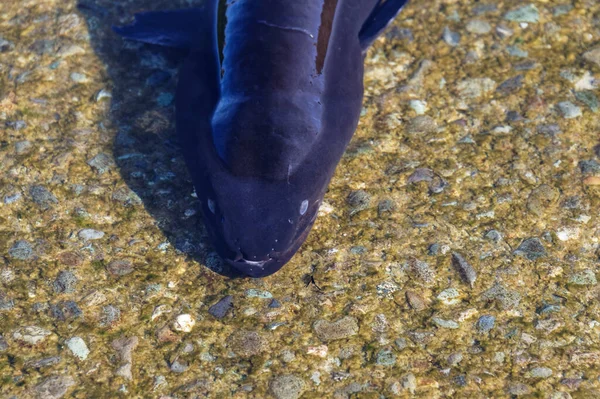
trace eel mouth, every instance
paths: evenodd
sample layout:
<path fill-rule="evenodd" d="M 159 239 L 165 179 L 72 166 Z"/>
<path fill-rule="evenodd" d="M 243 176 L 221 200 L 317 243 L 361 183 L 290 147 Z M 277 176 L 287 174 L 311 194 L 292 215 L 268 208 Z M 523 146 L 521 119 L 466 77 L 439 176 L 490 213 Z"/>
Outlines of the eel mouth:
<path fill-rule="evenodd" d="M 310 232 L 312 226 L 308 226 L 292 243 L 286 250 L 269 254 L 267 259 L 255 261 L 251 261 L 239 256 L 232 257 L 228 256 L 222 256 L 223 259 L 230 265 L 250 277 L 257 278 L 269 276 L 282 268 L 295 254 L 304 242 Z"/>

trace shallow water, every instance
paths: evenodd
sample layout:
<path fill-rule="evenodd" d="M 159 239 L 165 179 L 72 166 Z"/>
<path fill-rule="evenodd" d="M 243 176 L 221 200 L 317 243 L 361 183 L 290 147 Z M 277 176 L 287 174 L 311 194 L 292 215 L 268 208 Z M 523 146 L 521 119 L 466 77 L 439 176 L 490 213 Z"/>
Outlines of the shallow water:
<path fill-rule="evenodd" d="M 366 63 L 364 112 L 356 134 L 335 175 L 313 231 L 296 257 L 277 274 L 261 280 L 230 278 L 206 240 L 192 186 L 174 135 L 173 102 L 178 54 L 124 42 L 110 32 L 110 25 L 127 22 L 135 11 L 183 6 L 194 2 L 86 0 L 79 10 L 74 0 L 4 0 L 0 5 L 0 249 L 0 397 L 287 398 L 501 397 L 600 398 L 600 287 L 596 281 L 600 260 L 600 124 L 598 119 L 600 74 L 600 4 L 595 1 L 413 1 L 369 52 Z"/>

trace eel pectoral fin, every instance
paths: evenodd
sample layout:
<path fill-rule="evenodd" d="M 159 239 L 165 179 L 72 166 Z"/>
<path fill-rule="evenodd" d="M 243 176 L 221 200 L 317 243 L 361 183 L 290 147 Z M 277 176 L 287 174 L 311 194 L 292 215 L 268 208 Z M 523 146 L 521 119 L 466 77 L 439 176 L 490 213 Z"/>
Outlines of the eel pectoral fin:
<path fill-rule="evenodd" d="M 210 31 L 215 29 L 217 6 L 217 0 L 208 0 L 203 7 L 186 9 L 136 13 L 134 22 L 129 25 L 113 27 L 113 31 L 127 39 L 151 44 L 184 49 L 192 49 L 204 46 L 213 46 L 215 45 L 206 39 L 215 35 Z"/>
<path fill-rule="evenodd" d="M 379 0 L 371 13 L 364 23 L 359 33 L 359 39 L 361 47 L 364 51 L 368 48 L 379 35 L 396 16 L 407 2 L 409 0 Z"/>

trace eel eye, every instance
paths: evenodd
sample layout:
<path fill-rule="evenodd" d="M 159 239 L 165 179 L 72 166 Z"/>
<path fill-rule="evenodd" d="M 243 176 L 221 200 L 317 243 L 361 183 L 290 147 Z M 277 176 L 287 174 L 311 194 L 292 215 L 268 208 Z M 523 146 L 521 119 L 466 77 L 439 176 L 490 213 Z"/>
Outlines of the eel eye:
<path fill-rule="evenodd" d="M 300 215 L 304 215 L 306 212 L 308 208 L 308 200 L 305 199 L 301 204 L 300 207 L 299 211 Z"/>

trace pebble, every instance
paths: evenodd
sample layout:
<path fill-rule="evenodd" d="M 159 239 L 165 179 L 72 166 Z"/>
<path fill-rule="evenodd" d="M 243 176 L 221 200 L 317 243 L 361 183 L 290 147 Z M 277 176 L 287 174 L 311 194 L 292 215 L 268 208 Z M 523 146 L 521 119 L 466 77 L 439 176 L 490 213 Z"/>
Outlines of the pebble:
<path fill-rule="evenodd" d="M 407 373 L 401 378 L 401 382 L 402 386 L 405 390 L 409 391 L 411 395 L 415 393 L 417 386 L 417 381 L 415 376 L 411 373 Z"/>
<path fill-rule="evenodd" d="M 14 48 L 14 43 L 7 40 L 0 36 L 0 53 L 5 53 L 13 50 Z"/>
<path fill-rule="evenodd" d="M 537 238 L 529 238 L 524 240 L 514 252 L 517 255 L 523 256 L 532 261 L 542 257 L 546 257 L 546 251 L 541 241 Z"/>
<path fill-rule="evenodd" d="M 410 100 L 409 103 L 410 108 L 414 110 L 417 115 L 422 115 L 426 112 L 427 108 L 427 103 L 423 101 L 419 100 Z"/>
<path fill-rule="evenodd" d="M 53 356 L 51 357 L 50 357 L 39 359 L 30 360 L 25 363 L 24 366 L 25 369 L 37 369 L 37 370 L 48 367 L 53 366 L 57 364 L 61 361 L 61 357 L 57 356 Z"/>
<path fill-rule="evenodd" d="M 407 290 L 405 294 L 406 295 L 406 299 L 410 307 L 416 311 L 420 311 L 425 309 L 426 305 L 424 299 L 417 293 L 413 291 L 409 290 Z"/>
<path fill-rule="evenodd" d="M 112 261 L 107 265 L 107 269 L 110 274 L 114 276 L 123 276 L 132 273 L 134 270 L 133 265 L 131 261 L 126 259 L 118 259 Z"/>
<path fill-rule="evenodd" d="M 457 329 L 459 328 L 459 324 L 455 321 L 451 320 L 446 320 L 439 317 L 432 317 L 432 322 L 439 327 L 444 328 L 453 329 Z"/>
<path fill-rule="evenodd" d="M 13 194 L 9 194 L 4 197 L 4 203 L 7 204 L 12 204 L 18 201 L 22 198 L 22 194 L 18 192 L 17 192 Z"/>
<path fill-rule="evenodd" d="M 242 330 L 237 330 L 227 338 L 227 346 L 237 355 L 243 357 L 250 357 L 258 354 L 262 352 L 266 349 L 266 345 L 261 335 L 254 331 Z"/>
<path fill-rule="evenodd" d="M 268 291 L 253 289 L 247 289 L 245 294 L 248 298 L 252 298 L 269 299 L 273 298 L 273 295 Z"/>
<path fill-rule="evenodd" d="M 455 252 L 452 255 L 452 264 L 454 268 L 458 271 L 461 278 L 464 282 L 469 284 L 472 288 L 477 278 L 477 274 L 471 265 L 465 260 L 463 256 Z"/>
<path fill-rule="evenodd" d="M 100 325 L 104 327 L 109 327 L 117 323 L 120 319 L 121 312 L 118 308 L 112 305 L 108 305 L 103 307 L 102 313 L 103 313 Z"/>
<path fill-rule="evenodd" d="M 545 379 L 551 377 L 553 373 L 552 369 L 545 367 L 534 367 L 536 368 L 532 368 L 529 372 L 530 377 L 533 378 L 538 378 Z"/>
<path fill-rule="evenodd" d="M 53 205 L 58 203 L 58 199 L 49 191 L 43 186 L 39 185 L 33 185 L 30 190 L 30 194 L 33 200 L 42 210 L 46 210 L 52 207 Z"/>
<path fill-rule="evenodd" d="M 280 308 L 282 306 L 280 302 L 276 299 L 272 299 L 272 300 L 269 305 L 269 308 Z"/>
<path fill-rule="evenodd" d="M 111 344 L 112 348 L 116 351 L 120 361 L 120 365 L 115 374 L 129 380 L 132 380 L 133 378 L 131 370 L 132 362 L 132 355 L 139 342 L 139 337 L 133 336 L 131 337 L 123 337 L 113 340 Z"/>
<path fill-rule="evenodd" d="M 187 333 L 191 332 L 196 322 L 195 321 L 190 314 L 181 314 L 177 316 L 173 325 L 174 330 L 183 332 Z"/>
<path fill-rule="evenodd" d="M 478 34 L 485 34 L 490 32 L 492 28 L 490 24 L 488 22 L 481 20 L 472 20 L 468 22 L 466 26 L 466 30 L 471 33 Z"/>
<path fill-rule="evenodd" d="M 419 115 L 409 120 L 407 124 L 406 131 L 409 134 L 419 135 L 424 134 L 429 134 L 437 132 L 438 128 L 437 121 L 431 117 L 426 115 Z"/>
<path fill-rule="evenodd" d="M 95 98 L 96 102 L 99 102 L 103 100 L 104 99 L 111 99 L 112 97 L 112 93 L 106 89 L 102 89 L 96 94 Z"/>
<path fill-rule="evenodd" d="M 459 45 L 461 39 L 461 35 L 459 33 L 451 31 L 448 27 L 445 27 L 443 33 L 443 40 L 449 45 L 454 47 Z"/>
<path fill-rule="evenodd" d="M 576 285 L 596 285 L 597 281 L 596 276 L 594 271 L 590 269 L 586 269 L 580 272 L 574 273 L 569 279 L 569 283 Z"/>
<path fill-rule="evenodd" d="M 579 101 L 583 103 L 588 106 L 588 107 L 593 113 L 597 113 L 600 109 L 600 102 L 597 96 L 593 92 L 589 90 L 583 91 L 575 91 L 575 98 Z"/>
<path fill-rule="evenodd" d="M 496 88 L 496 82 L 489 78 L 471 78 L 459 82 L 457 88 L 459 97 L 462 99 L 475 99 L 480 97 L 492 91 Z"/>
<path fill-rule="evenodd" d="M 384 366 L 389 367 L 393 366 L 396 362 L 396 356 L 391 349 L 387 348 L 386 348 L 379 350 L 376 355 L 376 364 Z"/>
<path fill-rule="evenodd" d="M 495 243 L 497 243 L 501 241 L 502 239 L 502 235 L 499 231 L 492 229 L 485 234 L 485 238 Z"/>
<path fill-rule="evenodd" d="M 346 201 L 350 207 L 350 217 L 357 213 L 368 208 L 370 204 L 371 197 L 366 191 L 362 190 L 357 190 L 350 193 L 347 198 Z"/>
<path fill-rule="evenodd" d="M 527 51 L 523 50 L 516 45 L 512 45 L 514 46 L 507 46 L 507 52 L 512 56 L 520 58 L 525 58 L 529 56 L 529 54 Z"/>
<path fill-rule="evenodd" d="M 438 301 L 439 300 L 446 305 L 451 306 L 451 305 L 455 305 L 461 302 L 460 298 L 460 294 L 458 290 L 455 288 L 450 288 L 443 290 L 437 297 Z"/>
<path fill-rule="evenodd" d="M 24 342 L 28 344 L 35 345 L 45 340 L 47 336 L 51 335 L 51 332 L 47 330 L 37 326 L 28 326 L 26 327 L 22 327 L 13 332 L 13 339 Z"/>
<path fill-rule="evenodd" d="M 60 321 L 67 321 L 75 319 L 80 317 L 84 314 L 79 307 L 75 302 L 71 300 L 65 301 L 59 301 L 58 303 L 50 305 L 50 312 L 52 316 L 56 319 Z"/>
<path fill-rule="evenodd" d="M 318 338 L 325 343 L 350 337 L 357 334 L 359 329 L 357 319 L 349 315 L 334 322 L 332 322 L 325 320 L 318 320 L 313 325 L 313 329 Z"/>
<path fill-rule="evenodd" d="M 88 77 L 83 73 L 74 72 L 70 74 L 70 79 L 75 82 L 78 83 L 85 83 L 89 81 Z"/>
<path fill-rule="evenodd" d="M 522 87 L 524 78 L 523 75 L 518 75 L 505 81 L 498 86 L 496 90 L 499 93 L 506 95 L 518 91 Z"/>
<path fill-rule="evenodd" d="M 33 250 L 31 246 L 28 241 L 22 240 L 17 240 L 11 247 L 8 251 L 9 256 L 15 259 L 22 260 L 27 260 L 33 258 Z"/>
<path fill-rule="evenodd" d="M 76 336 L 66 340 L 65 342 L 67 346 L 75 356 L 81 360 L 86 360 L 90 352 L 85 342 L 82 338 Z"/>
<path fill-rule="evenodd" d="M 571 119 L 576 118 L 582 115 L 582 113 L 581 108 L 568 101 L 564 101 L 566 102 L 561 102 L 557 104 L 558 109 L 562 116 L 566 119 Z"/>
<path fill-rule="evenodd" d="M 424 283 L 428 285 L 435 283 L 436 275 L 435 270 L 430 267 L 428 263 L 418 260 L 414 258 L 411 258 L 408 263 L 409 270 L 412 275 L 416 277 Z"/>
<path fill-rule="evenodd" d="M 104 237 L 105 233 L 102 231 L 97 230 L 88 228 L 89 229 L 83 229 L 79 231 L 78 236 L 79 238 L 87 241 L 90 240 L 96 240 L 100 239 Z"/>
<path fill-rule="evenodd" d="M 493 300 L 498 302 L 502 309 L 507 310 L 514 309 L 520 304 L 521 296 L 517 291 L 507 289 L 506 287 L 499 283 L 497 283 L 482 294 L 482 298 L 488 301 Z"/>
<path fill-rule="evenodd" d="M 532 4 L 527 4 L 529 5 L 524 5 L 508 12 L 504 15 L 504 19 L 515 22 L 538 23 L 539 19 L 539 12 L 536 7 L 536 6 Z"/>
<path fill-rule="evenodd" d="M 490 331 L 494 328 L 495 322 L 495 317 L 490 315 L 482 315 L 478 320 L 476 324 L 477 329 L 482 333 L 486 333 Z"/>
<path fill-rule="evenodd" d="M 0 334 L 0 352 L 2 352 L 6 351 L 9 347 L 7 342 L 3 335 Z"/>
<path fill-rule="evenodd" d="M 305 382 L 299 377 L 293 374 L 287 374 L 275 377 L 270 381 L 269 386 L 270 391 L 276 399 L 297 399 L 302 396 L 306 388 Z"/>
<path fill-rule="evenodd" d="M 39 384 L 34 387 L 35 397 L 38 399 L 58 399 L 63 397 L 69 390 L 69 388 L 75 385 L 75 380 L 71 377 L 67 375 L 63 375 L 61 376 L 52 376 L 47 378 Z"/>
<path fill-rule="evenodd" d="M 600 47 L 596 47 L 588 51 L 583 54 L 583 59 L 589 62 L 594 63 L 599 66 L 600 66 Z"/>
<path fill-rule="evenodd" d="M 53 284 L 54 291 L 58 294 L 65 293 L 71 293 L 75 292 L 76 285 L 78 280 L 76 276 L 75 276 L 72 271 L 64 270 L 59 272 Z"/>
<path fill-rule="evenodd" d="M 91 167 L 100 175 L 104 174 L 110 170 L 114 164 L 112 158 L 106 154 L 100 153 L 86 162 Z"/>
<path fill-rule="evenodd" d="M 31 142 L 26 140 L 22 141 L 20 141 L 16 143 L 15 144 L 15 151 L 18 155 L 22 155 L 25 154 L 31 150 L 32 146 Z"/>
<path fill-rule="evenodd" d="M 218 319 L 224 318 L 229 311 L 233 308 L 233 297 L 230 295 L 224 297 L 216 303 L 209 308 L 208 312 L 213 316 Z"/>

